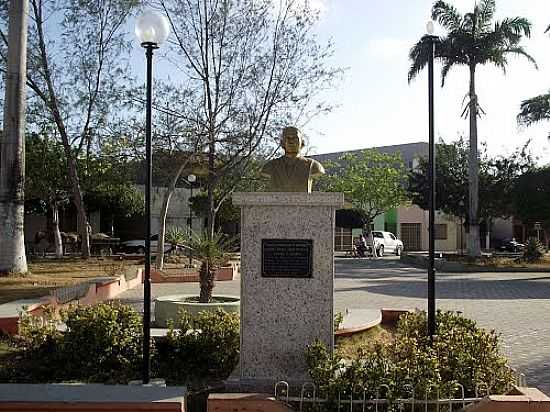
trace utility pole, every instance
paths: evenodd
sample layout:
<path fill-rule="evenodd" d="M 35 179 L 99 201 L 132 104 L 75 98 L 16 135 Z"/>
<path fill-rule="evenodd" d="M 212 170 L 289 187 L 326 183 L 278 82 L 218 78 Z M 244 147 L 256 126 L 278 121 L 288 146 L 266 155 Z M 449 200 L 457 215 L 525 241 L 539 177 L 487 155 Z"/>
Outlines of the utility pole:
<path fill-rule="evenodd" d="M 24 238 L 24 191 L 25 169 L 25 122 L 26 100 L 26 68 L 28 0 L 11 0 L 9 7 L 8 42 L 8 51 L 3 124 L 4 128 L 0 142 L 0 274 L 8 272 L 21 273 L 27 272 L 27 265 Z"/>

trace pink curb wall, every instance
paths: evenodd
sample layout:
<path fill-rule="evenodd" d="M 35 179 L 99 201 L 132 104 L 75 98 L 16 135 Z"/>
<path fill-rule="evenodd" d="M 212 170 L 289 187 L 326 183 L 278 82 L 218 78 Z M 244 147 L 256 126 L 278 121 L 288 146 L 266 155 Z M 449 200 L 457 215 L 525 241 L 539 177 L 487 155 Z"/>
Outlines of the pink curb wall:
<path fill-rule="evenodd" d="M 258 393 L 218 393 L 214 394 L 210 394 L 207 403 L 207 412 L 287 412 L 293 411 L 281 402 L 274 399 L 271 395 Z"/>
<path fill-rule="evenodd" d="M 122 292 L 135 287 L 143 282 L 143 270 L 138 268 L 136 277 L 132 279 L 128 280 L 123 276 L 113 280 L 107 281 L 99 281 L 95 283 L 90 283 L 88 290 L 84 296 L 76 300 L 68 303 L 76 303 L 86 305 L 93 305 L 99 302 L 113 299 Z M 55 297 L 49 295 L 40 298 L 38 303 L 29 306 L 26 310 L 26 312 L 36 316 L 41 316 L 45 308 L 52 308 L 56 311 L 68 305 L 58 302 Z M 9 334 L 14 334 L 18 333 L 18 329 L 19 315 L 14 315 L 16 314 L 0 318 L 0 330 Z"/>

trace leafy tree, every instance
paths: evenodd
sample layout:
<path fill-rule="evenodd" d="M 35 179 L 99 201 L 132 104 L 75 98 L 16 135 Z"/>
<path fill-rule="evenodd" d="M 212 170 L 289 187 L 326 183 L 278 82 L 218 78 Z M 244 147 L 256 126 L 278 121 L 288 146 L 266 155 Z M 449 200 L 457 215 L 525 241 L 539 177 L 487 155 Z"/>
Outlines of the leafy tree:
<path fill-rule="evenodd" d="M 534 59 L 528 54 L 520 43 L 524 36 L 530 37 L 531 23 L 523 17 L 513 17 L 493 22 L 496 7 L 495 0 L 482 0 L 476 3 L 472 12 L 461 15 L 455 7 L 449 3 L 441 0 L 435 2 L 432 8 L 432 17 L 448 32 L 435 43 L 435 59 L 442 61 L 442 87 L 451 68 L 457 65 L 466 65 L 470 73 L 470 83 L 468 95 L 469 101 L 463 113 L 469 113 L 470 133 L 469 169 L 468 174 L 469 186 L 469 231 L 468 252 L 469 256 L 479 256 L 481 252 L 478 225 L 479 184 L 478 177 L 479 166 L 478 159 L 477 119 L 481 111 L 476 93 L 475 82 L 476 69 L 478 65 L 493 64 L 506 72 L 509 55 L 517 55 L 525 57 L 536 66 Z M 411 48 L 409 56 L 412 63 L 408 75 L 409 82 L 415 78 L 428 62 L 431 43 L 424 37 Z"/>
<path fill-rule="evenodd" d="M 534 167 L 534 161 L 528 149 L 529 143 L 517 149 L 508 157 L 503 156 L 489 157 L 484 147 L 481 152 L 479 167 L 480 195 L 479 214 L 486 225 L 490 229 L 492 219 L 499 217 L 509 217 L 515 213 L 512 200 L 512 196 L 517 178 Z M 468 223 L 468 163 L 469 149 L 464 139 L 460 139 L 450 144 L 439 143 L 436 147 L 436 208 L 444 213 L 455 216 Z M 421 158 L 417 169 L 410 172 L 407 191 L 413 203 L 424 209 L 428 209 L 429 194 L 428 165 L 427 159 Z"/>
<path fill-rule="evenodd" d="M 73 201 L 78 211 L 78 218 L 82 239 L 82 252 L 85 257 L 89 256 L 89 245 L 86 210 L 84 205 L 80 177 L 77 167 L 77 158 L 84 150 L 88 153 L 92 150 L 100 131 L 106 127 L 111 112 L 115 112 L 114 107 L 120 103 L 120 90 L 126 79 L 124 70 L 129 49 L 124 29 L 126 21 L 131 12 L 138 4 L 137 0 L 104 0 L 100 1 L 84 0 L 30 0 L 28 39 L 29 43 L 27 87 L 34 93 L 30 105 L 30 122 L 37 124 L 49 124 L 54 126 L 63 146 L 67 163 Z M 0 21 L 0 52 L 7 46 L 7 39 L 2 30 L 3 25 Z M 5 70 L 5 52 L 0 54 L 0 69 Z M 60 38 L 63 42 L 63 48 L 55 40 Z M 4 14 L 0 14 L 0 20 L 6 19 Z"/>
<path fill-rule="evenodd" d="M 331 53 L 330 47 L 320 47 L 312 30 L 318 16 L 305 2 L 263 0 L 252 2 L 235 2 L 227 0 L 200 0 L 195 2 L 156 0 L 160 7 L 166 12 L 173 30 L 175 41 L 174 51 L 185 82 L 197 97 L 195 103 L 188 108 L 189 118 L 195 131 L 202 137 L 207 159 L 207 175 L 203 183 L 208 197 L 207 234 L 214 235 L 215 216 L 221 205 L 235 189 L 242 175 L 253 163 L 254 157 L 271 152 L 277 141 L 283 125 L 304 123 L 309 117 L 329 109 L 329 104 L 322 102 L 315 104 L 317 94 L 329 86 L 341 71 L 327 67 L 326 62 Z"/>
<path fill-rule="evenodd" d="M 468 145 L 461 139 L 451 144 L 443 144 L 442 142 L 436 145 L 436 209 L 441 211 L 446 214 L 456 216 L 466 220 L 468 215 L 467 211 L 468 205 Z M 410 172 L 407 190 L 410 198 L 413 203 L 425 210 L 429 208 L 428 160 L 424 158 L 419 159 L 418 167 Z"/>
<path fill-rule="evenodd" d="M 389 154 L 381 153 L 373 149 L 367 149 L 358 154 L 347 154 L 343 156 L 336 162 L 326 166 L 328 173 L 321 178 L 321 184 L 327 191 L 342 192 L 353 207 L 361 211 L 365 229 L 370 234 L 372 223 L 376 217 L 404 203 L 406 199 L 406 192 L 404 185 L 407 173 L 400 154 Z"/>
<path fill-rule="evenodd" d="M 87 168 L 89 173 L 81 173 L 85 177 L 82 182 L 85 193 L 84 200 L 88 211 L 100 210 L 104 213 L 108 213 L 110 217 L 111 235 L 114 235 L 114 221 L 117 216 L 129 217 L 135 215 L 143 213 L 143 207 L 144 201 L 143 194 L 136 187 L 133 183 L 135 180 L 135 171 L 133 162 L 124 161 L 116 157 L 100 156 L 94 156 L 80 161 L 82 169 Z"/>
<path fill-rule="evenodd" d="M 26 198 L 31 200 L 36 199 L 44 203 L 51 213 L 53 234 L 53 242 L 55 246 L 55 253 L 57 257 L 63 257 L 63 251 L 61 235 L 59 225 L 59 209 L 69 201 L 68 192 L 70 185 L 66 172 L 67 168 L 63 147 L 60 143 L 50 138 L 48 131 L 40 134 L 34 133 L 27 136 L 25 150 L 25 159 L 26 173 L 25 180 Z"/>
<path fill-rule="evenodd" d="M 542 222 L 547 233 L 550 229 L 550 209 L 548 206 L 550 203 L 550 167 L 543 168 L 535 169 L 529 171 L 518 178 L 513 193 L 513 203 L 516 215 L 520 219 L 525 223 Z"/>

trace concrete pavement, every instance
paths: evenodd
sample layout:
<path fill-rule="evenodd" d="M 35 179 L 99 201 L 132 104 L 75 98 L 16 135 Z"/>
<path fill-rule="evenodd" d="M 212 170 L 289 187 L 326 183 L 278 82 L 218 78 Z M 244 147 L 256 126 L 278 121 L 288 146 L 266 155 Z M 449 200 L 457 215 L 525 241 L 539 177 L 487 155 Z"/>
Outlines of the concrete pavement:
<path fill-rule="evenodd" d="M 477 320 L 479 325 L 485 328 L 494 329 L 502 335 L 503 349 L 513 367 L 527 376 L 527 383 L 538 387 L 546 393 L 550 393 L 550 273 L 437 273 L 436 295 L 438 308 L 463 312 L 465 316 Z M 336 258 L 335 283 L 335 310 L 344 312 L 346 308 L 377 309 L 382 308 L 427 309 L 426 270 L 403 265 L 395 257 L 385 257 L 377 260 Z M 198 293 L 198 283 L 154 284 L 152 288 L 153 297 L 171 294 Z M 142 287 L 140 286 L 119 295 L 120 300 L 142 310 Z M 240 280 L 216 283 L 215 292 L 221 294 L 240 295 Z"/>

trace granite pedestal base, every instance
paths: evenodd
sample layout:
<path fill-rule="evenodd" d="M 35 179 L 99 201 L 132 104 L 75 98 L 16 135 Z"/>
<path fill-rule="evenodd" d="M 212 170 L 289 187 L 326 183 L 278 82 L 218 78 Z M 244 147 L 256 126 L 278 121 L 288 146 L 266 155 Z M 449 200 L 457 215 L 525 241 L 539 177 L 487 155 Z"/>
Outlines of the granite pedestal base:
<path fill-rule="evenodd" d="M 343 193 L 234 193 L 232 202 L 241 208 L 241 332 L 240 365 L 236 378 L 248 386 L 253 387 L 255 382 L 263 385 L 282 380 L 296 382 L 308 380 L 305 352 L 307 346 L 319 338 L 332 350 L 334 341 L 333 316 L 334 262 L 333 258 L 335 210 L 343 206 Z M 268 278 L 262 266 L 262 240 L 271 241 L 275 239 L 311 240 L 311 272 L 309 277 L 292 276 L 280 277 L 272 271 Z"/>

